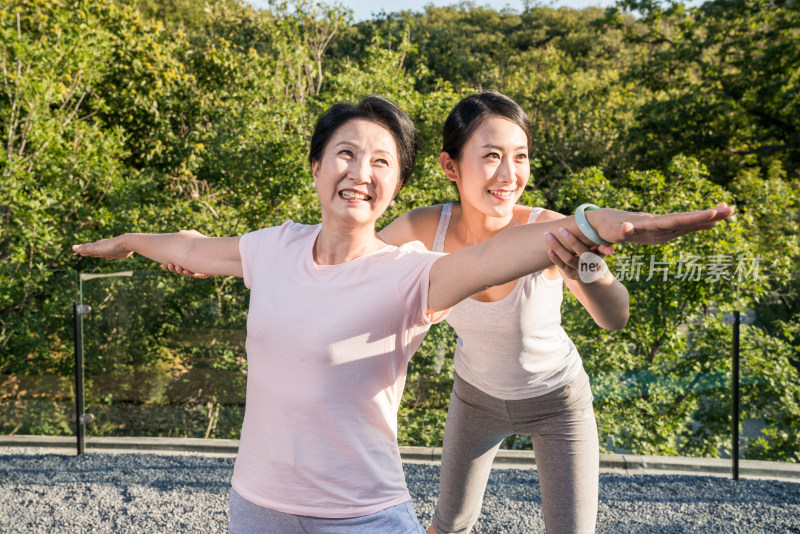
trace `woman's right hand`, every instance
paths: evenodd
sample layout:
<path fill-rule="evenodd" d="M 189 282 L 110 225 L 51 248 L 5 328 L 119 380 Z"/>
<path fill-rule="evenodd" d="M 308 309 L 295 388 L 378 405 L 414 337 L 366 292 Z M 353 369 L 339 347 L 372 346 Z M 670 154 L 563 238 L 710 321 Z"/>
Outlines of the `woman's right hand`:
<path fill-rule="evenodd" d="M 125 245 L 124 240 L 124 236 L 118 236 L 101 240 L 72 246 L 73 251 L 83 256 L 100 257 L 111 260 L 116 259 L 125 259 L 132 255 L 134 251 Z"/>
<path fill-rule="evenodd" d="M 195 273 L 187 269 L 182 268 L 181 266 L 170 263 L 165 264 L 161 264 L 160 267 L 167 269 L 170 271 L 184 276 L 198 278 L 203 279 L 208 278 L 212 275 L 207 274 Z"/>

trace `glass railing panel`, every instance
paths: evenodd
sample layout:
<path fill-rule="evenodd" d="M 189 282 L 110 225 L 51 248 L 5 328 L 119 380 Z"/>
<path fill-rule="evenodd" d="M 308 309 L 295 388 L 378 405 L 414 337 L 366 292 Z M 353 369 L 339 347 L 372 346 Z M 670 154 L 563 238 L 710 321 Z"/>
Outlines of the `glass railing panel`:
<path fill-rule="evenodd" d="M 245 332 L 246 291 L 241 281 L 228 278 L 184 279 L 168 272 L 140 271 L 123 271 L 100 277 L 84 274 L 82 282 L 83 302 L 93 308 L 84 320 L 86 393 L 87 403 L 86 411 L 94 416 L 94 422 L 86 429 L 90 436 L 151 436 L 238 439 L 244 408 L 246 379 Z"/>
<path fill-rule="evenodd" d="M 83 319 L 86 412 L 95 418 L 86 428 L 86 436 L 154 436 L 238 439 L 244 410 L 247 368 L 245 346 L 248 293 L 240 280 L 228 278 L 190 279 L 162 271 L 123 271 L 80 274 L 64 270 L 4 273 L 6 304 L 0 336 L 0 435 L 75 435 L 74 356 L 72 302 L 82 302 L 92 309 Z M 631 318 L 625 329 L 613 333 L 597 328 L 574 297 L 565 296 L 561 323 L 578 348 L 591 379 L 601 452 L 674 456 L 730 458 L 734 450 L 733 403 L 734 311 L 739 310 L 739 458 L 792 462 L 800 461 L 800 322 L 798 318 L 799 277 L 797 272 L 769 281 L 769 287 L 759 292 L 705 289 L 694 293 L 679 280 L 635 279 L 616 273 L 631 292 Z M 453 354 L 457 337 L 447 325 L 435 325 L 411 362 L 399 419 L 399 440 L 402 445 L 441 446 L 453 377 Z M 502 446 L 513 449 L 530 449 L 530 438 L 512 435 Z M 27 294 L 26 287 L 41 287 L 44 281 L 49 291 Z"/>

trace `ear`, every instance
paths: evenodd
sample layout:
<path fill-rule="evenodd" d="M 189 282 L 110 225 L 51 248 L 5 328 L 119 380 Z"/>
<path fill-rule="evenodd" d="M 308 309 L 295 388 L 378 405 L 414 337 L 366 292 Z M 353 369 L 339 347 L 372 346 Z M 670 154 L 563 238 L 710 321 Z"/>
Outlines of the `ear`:
<path fill-rule="evenodd" d="M 450 157 L 448 153 L 444 151 L 440 153 L 440 164 L 447 178 L 454 182 L 456 182 L 458 178 L 458 172 L 456 160 Z"/>
<path fill-rule="evenodd" d="M 402 187 L 404 182 L 402 180 L 398 180 L 395 190 L 392 196 L 393 201 L 394 199 L 399 192 Z"/>
<path fill-rule="evenodd" d="M 320 169 L 320 161 L 318 160 L 313 160 L 311 164 L 312 172 L 312 178 L 314 182 L 318 182 L 318 177 Z"/>

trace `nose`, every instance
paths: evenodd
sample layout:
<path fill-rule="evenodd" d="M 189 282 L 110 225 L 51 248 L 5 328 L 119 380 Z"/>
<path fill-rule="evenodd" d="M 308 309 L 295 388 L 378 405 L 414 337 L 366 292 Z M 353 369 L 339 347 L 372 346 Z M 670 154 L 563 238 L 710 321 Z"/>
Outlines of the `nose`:
<path fill-rule="evenodd" d="M 515 180 L 515 175 L 516 169 L 512 158 L 504 157 L 501 162 L 496 174 L 497 181 L 504 183 L 513 183 Z"/>
<path fill-rule="evenodd" d="M 348 178 L 358 184 L 367 183 L 372 182 L 373 171 L 371 163 L 368 158 L 357 158 L 352 161 L 348 170 Z"/>

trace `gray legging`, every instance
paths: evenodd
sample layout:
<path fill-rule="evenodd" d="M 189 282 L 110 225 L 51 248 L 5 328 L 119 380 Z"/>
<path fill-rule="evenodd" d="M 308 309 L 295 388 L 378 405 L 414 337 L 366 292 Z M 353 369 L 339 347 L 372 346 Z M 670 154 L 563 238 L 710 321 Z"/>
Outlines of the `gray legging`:
<path fill-rule="evenodd" d="M 432 523 L 439 534 L 469 533 L 480 513 L 483 496 L 495 454 L 506 437 L 515 434 L 529 434 L 532 438 L 540 484 L 544 519 L 547 532 L 553 534 L 594 532 L 598 505 L 599 465 L 599 444 L 588 375 L 581 369 L 581 374 L 565 386 L 545 395 L 529 399 L 506 401 L 490 396 L 456 376 L 447 417 L 442 460 L 439 500 Z"/>

